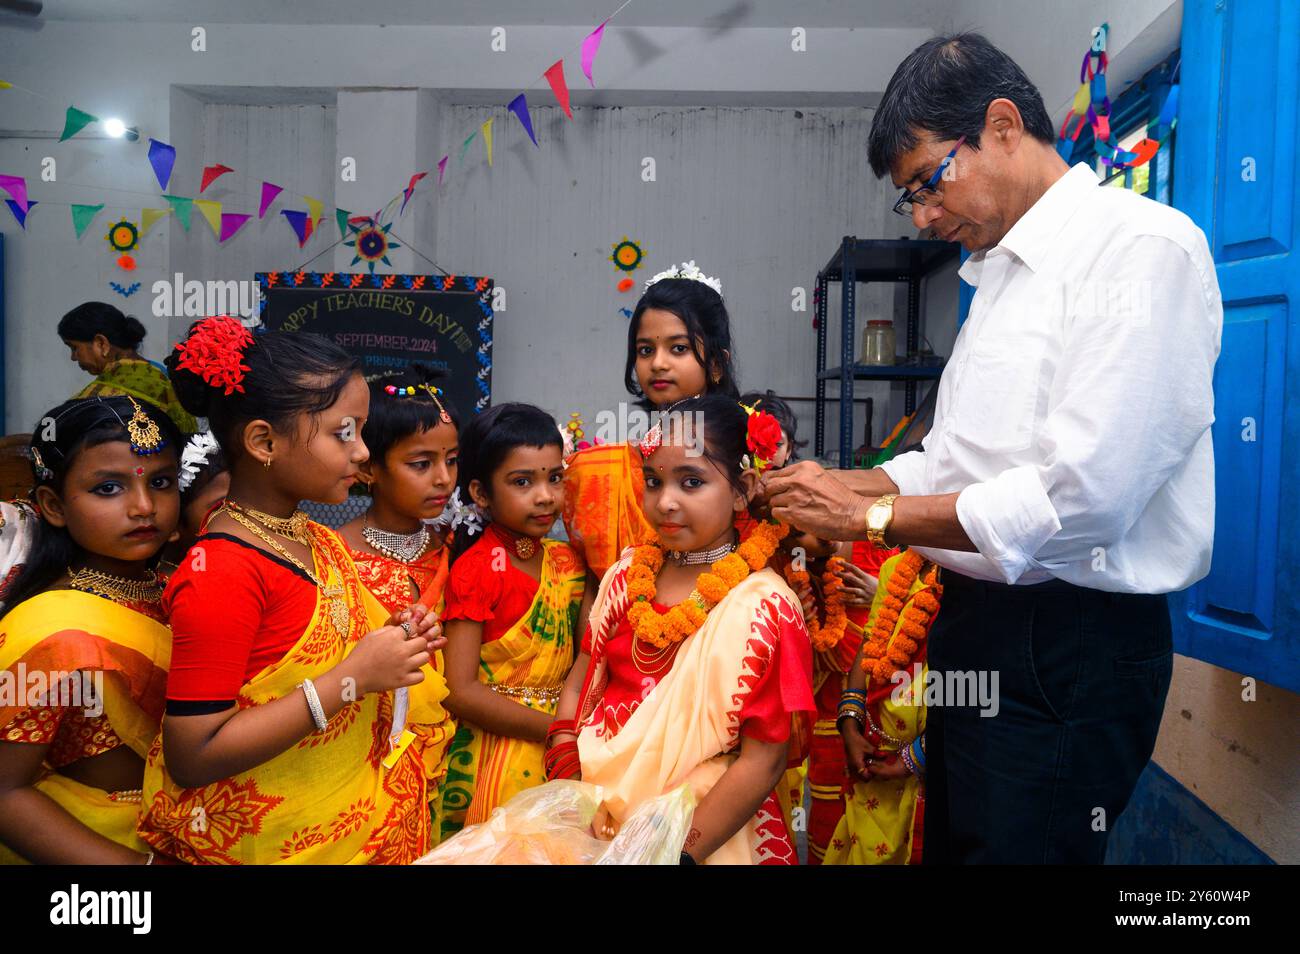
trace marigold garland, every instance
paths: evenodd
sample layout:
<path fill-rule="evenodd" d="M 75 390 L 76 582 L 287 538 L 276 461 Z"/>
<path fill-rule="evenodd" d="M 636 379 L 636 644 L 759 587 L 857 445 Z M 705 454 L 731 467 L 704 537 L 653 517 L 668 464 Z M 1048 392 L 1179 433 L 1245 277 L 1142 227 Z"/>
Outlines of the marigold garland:
<path fill-rule="evenodd" d="M 664 550 L 656 541 L 636 548 L 627 573 L 627 591 L 631 604 L 627 615 L 637 637 L 661 649 L 680 641 L 701 627 L 711 609 L 752 572 L 764 568 L 790 528 L 778 523 L 761 522 L 736 550 L 713 563 L 707 571 L 699 576 L 692 594 L 662 614 L 651 605 L 657 592 L 656 577 L 664 562 Z"/>
<path fill-rule="evenodd" d="M 834 556 L 829 558 L 822 576 L 822 603 L 824 610 L 824 622 L 818 618 L 819 614 L 815 612 L 805 622 L 815 651 L 826 651 L 835 647 L 843 637 L 849 622 L 842 593 L 845 584 L 837 571 L 843 562 L 842 558 Z M 810 576 L 807 571 L 790 568 L 786 573 L 786 580 L 794 587 L 810 583 Z"/>
<path fill-rule="evenodd" d="M 924 557 L 914 551 L 905 551 L 884 583 L 886 591 L 862 650 L 862 669 L 869 677 L 871 689 L 887 684 L 897 670 L 906 669 L 927 636 L 931 625 L 939 610 L 942 586 L 938 584 L 938 568 L 932 564 L 922 580 L 926 588 L 909 597 L 910 590 L 926 563 Z"/>

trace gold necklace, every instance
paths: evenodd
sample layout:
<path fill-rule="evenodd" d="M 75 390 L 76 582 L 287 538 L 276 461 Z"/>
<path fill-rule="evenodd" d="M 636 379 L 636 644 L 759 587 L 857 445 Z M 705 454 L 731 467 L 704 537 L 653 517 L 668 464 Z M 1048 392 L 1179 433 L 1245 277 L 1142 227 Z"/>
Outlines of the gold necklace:
<path fill-rule="evenodd" d="M 303 511 L 298 509 L 288 518 L 282 518 L 226 500 L 224 505 L 232 511 L 238 511 L 256 520 L 272 532 L 305 546 L 310 546 L 310 538 L 308 527 L 310 517 Z"/>
<path fill-rule="evenodd" d="M 316 574 L 247 516 L 258 512 L 232 508 L 228 500 L 218 512 L 227 512 L 231 518 L 267 543 L 280 555 L 303 571 L 317 588 L 321 590 L 331 622 L 340 635 L 346 637 L 349 632 L 350 618 L 347 605 L 343 598 L 344 590 L 342 584 L 326 585 Z M 304 527 L 305 540 L 294 540 L 309 547 L 315 555 L 315 549 L 311 547 L 311 540 Z M 322 558 L 329 567 L 333 565 L 322 550 Z M 299 510 L 294 516 L 303 513 Z"/>
<path fill-rule="evenodd" d="M 160 603 L 164 585 L 154 570 L 148 571 L 148 578 L 144 580 L 134 580 L 92 569 L 84 568 L 75 571 L 68 566 L 69 584 L 71 588 L 109 599 L 115 602 Z"/>
<path fill-rule="evenodd" d="M 640 638 L 634 632 L 631 655 L 636 669 L 644 675 L 656 675 L 671 667 L 676 650 L 680 643 L 672 643 L 652 654 L 638 648 L 641 642 Z M 663 662 L 667 656 L 667 662 Z"/>

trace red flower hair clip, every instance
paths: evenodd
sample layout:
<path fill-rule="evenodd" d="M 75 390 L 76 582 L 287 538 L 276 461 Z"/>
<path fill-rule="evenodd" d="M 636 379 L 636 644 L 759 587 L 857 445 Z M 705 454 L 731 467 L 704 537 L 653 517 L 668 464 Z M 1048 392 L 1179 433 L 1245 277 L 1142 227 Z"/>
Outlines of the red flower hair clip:
<path fill-rule="evenodd" d="M 746 436 L 746 445 L 750 452 L 741 459 L 741 469 L 755 468 L 761 472 L 769 467 L 778 450 L 782 435 L 781 426 L 775 417 L 766 411 L 761 411 L 741 403 L 748 416 Z"/>
<path fill-rule="evenodd" d="M 192 371 L 214 388 L 222 388 L 227 396 L 234 391 L 245 392 L 241 382 L 250 368 L 242 362 L 244 351 L 253 341 L 251 333 L 237 320 L 228 316 L 219 316 L 202 320 L 187 340 L 178 344 L 175 349 L 181 356 L 176 367 Z"/>

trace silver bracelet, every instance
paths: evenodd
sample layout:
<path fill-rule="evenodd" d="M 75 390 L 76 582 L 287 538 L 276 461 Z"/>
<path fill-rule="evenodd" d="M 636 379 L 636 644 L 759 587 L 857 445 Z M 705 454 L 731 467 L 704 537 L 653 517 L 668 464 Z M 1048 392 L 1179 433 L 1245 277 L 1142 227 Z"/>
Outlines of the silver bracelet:
<path fill-rule="evenodd" d="M 305 678 L 300 685 L 305 695 L 312 719 L 318 732 L 325 732 L 329 723 L 312 680 Z"/>

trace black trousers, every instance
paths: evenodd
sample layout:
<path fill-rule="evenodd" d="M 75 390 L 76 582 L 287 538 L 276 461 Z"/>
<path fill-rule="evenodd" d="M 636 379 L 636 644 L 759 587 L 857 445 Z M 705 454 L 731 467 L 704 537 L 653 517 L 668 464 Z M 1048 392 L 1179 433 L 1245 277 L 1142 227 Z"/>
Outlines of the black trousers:
<path fill-rule="evenodd" d="M 980 582 L 943 569 L 942 605 L 929 636 L 928 659 L 933 681 L 940 677 L 950 686 L 964 673 L 981 674 L 991 688 L 996 673 L 996 711 L 966 699 L 966 705 L 931 705 L 927 713 L 926 743 L 928 764 L 923 844 L 923 863 L 1102 863 L 1109 831 L 1127 803 L 1153 751 L 1172 672 L 1172 633 L 1166 596 L 1104 593 L 1056 580 L 1034 585 L 1013 586 Z"/>

